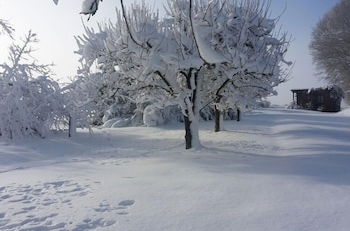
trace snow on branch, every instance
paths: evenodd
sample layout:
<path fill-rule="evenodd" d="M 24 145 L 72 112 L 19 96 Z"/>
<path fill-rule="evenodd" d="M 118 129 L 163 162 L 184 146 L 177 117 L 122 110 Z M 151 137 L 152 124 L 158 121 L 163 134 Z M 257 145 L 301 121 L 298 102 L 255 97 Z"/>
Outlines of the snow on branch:
<path fill-rule="evenodd" d="M 1 19 L 0 20 L 0 36 L 3 32 L 4 33 L 11 37 L 12 39 L 12 35 L 14 31 L 14 28 L 10 25 L 8 21 Z"/>

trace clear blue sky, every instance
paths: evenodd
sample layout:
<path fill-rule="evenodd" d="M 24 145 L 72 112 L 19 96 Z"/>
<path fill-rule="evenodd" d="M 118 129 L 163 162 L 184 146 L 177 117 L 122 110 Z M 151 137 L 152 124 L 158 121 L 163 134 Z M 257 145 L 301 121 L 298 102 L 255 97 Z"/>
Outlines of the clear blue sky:
<path fill-rule="evenodd" d="M 82 24 L 82 18 L 79 14 L 81 4 L 81 0 L 61 0 L 58 6 L 54 5 L 52 0 L 0 0 L 0 18 L 9 20 L 16 29 L 16 36 L 21 36 L 31 29 L 38 34 L 40 41 L 36 55 L 41 62 L 50 63 L 55 63 L 54 71 L 56 74 L 56 78 L 62 82 L 67 81 L 68 77 L 75 75 L 78 64 L 78 56 L 74 55 L 73 51 L 76 50 L 76 44 L 73 36 L 78 35 L 83 33 Z M 324 83 L 320 82 L 317 76 L 317 70 L 314 68 L 308 47 L 310 40 L 312 30 L 320 18 L 340 0 L 272 0 L 272 5 L 271 9 L 272 15 L 280 15 L 287 6 L 286 10 L 282 16 L 280 23 L 283 29 L 293 36 L 293 41 L 287 59 L 295 62 L 291 80 L 287 83 L 278 88 L 279 95 L 271 99 L 272 103 L 282 104 L 286 104 L 291 101 L 291 96 L 290 89 L 295 88 L 323 87 Z M 119 0 L 104 0 L 98 14 L 85 24 L 93 26 L 99 21 L 112 19 L 115 17 L 114 8 L 119 5 Z M 9 41 L 0 36 L 0 54 L 4 54 L 7 45 Z M 155 8 L 160 7 L 165 0 L 152 0 Z"/>

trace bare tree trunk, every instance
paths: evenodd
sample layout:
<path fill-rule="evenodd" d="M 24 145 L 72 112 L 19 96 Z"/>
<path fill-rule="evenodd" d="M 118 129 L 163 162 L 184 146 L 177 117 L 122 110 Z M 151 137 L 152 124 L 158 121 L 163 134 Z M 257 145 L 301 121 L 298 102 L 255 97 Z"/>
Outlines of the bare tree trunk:
<path fill-rule="evenodd" d="M 185 99 L 185 105 L 186 105 L 184 118 L 185 128 L 185 135 L 186 149 L 190 149 L 194 147 L 200 147 L 199 134 L 199 110 L 200 106 L 198 96 L 199 98 L 199 92 L 197 89 L 200 85 L 198 82 L 198 76 L 199 70 L 194 69 L 190 67 L 188 73 L 182 73 L 186 78 L 187 85 L 188 89 L 192 92 L 191 96 Z M 194 78 L 194 85 L 193 85 L 191 78 Z"/>
<path fill-rule="evenodd" d="M 238 107 L 237 109 L 237 122 L 240 122 L 241 120 L 241 111 Z"/>
<path fill-rule="evenodd" d="M 184 116 L 185 132 L 185 137 L 186 149 L 191 149 L 192 147 L 192 139 L 191 126 L 191 122 L 188 116 Z"/>
<path fill-rule="evenodd" d="M 75 119 L 71 116 L 69 116 L 69 124 L 68 133 L 68 137 L 72 137 L 76 132 L 76 130 Z"/>
<path fill-rule="evenodd" d="M 215 132 L 220 132 L 221 130 L 221 111 L 217 108 L 219 107 L 215 106 L 215 110 L 214 114 L 215 120 Z"/>
<path fill-rule="evenodd" d="M 199 126 L 198 116 L 196 116 L 193 118 L 189 117 L 191 116 L 184 116 L 185 134 L 185 139 L 186 149 L 188 149 L 197 148 L 201 146 L 199 138 L 199 130 L 198 126 Z"/>
<path fill-rule="evenodd" d="M 220 132 L 221 130 L 221 124 L 222 120 L 221 116 L 223 115 L 222 110 L 221 112 L 218 106 L 219 105 L 222 98 L 222 95 L 218 94 L 217 95 L 217 99 L 216 97 L 215 103 L 216 103 L 214 111 L 215 127 L 215 132 Z"/>

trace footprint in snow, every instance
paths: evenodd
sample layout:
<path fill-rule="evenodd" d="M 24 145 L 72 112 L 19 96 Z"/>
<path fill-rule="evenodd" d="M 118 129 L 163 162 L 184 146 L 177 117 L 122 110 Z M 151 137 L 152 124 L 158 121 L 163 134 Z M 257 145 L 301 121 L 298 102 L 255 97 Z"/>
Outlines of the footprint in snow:
<path fill-rule="evenodd" d="M 78 224 L 73 230 L 74 231 L 81 231 L 92 230 L 96 230 L 102 227 L 107 227 L 115 224 L 117 222 L 113 220 L 106 220 L 102 218 L 98 218 L 93 220 L 89 218 L 85 219 L 84 219 L 82 223 Z"/>
<path fill-rule="evenodd" d="M 64 207 L 68 208 L 74 199 L 83 197 L 91 193 L 90 184 L 83 183 L 66 180 L 57 180 L 59 181 L 41 182 L 32 185 L 12 184 L 5 187 L 0 187 L 0 209 L 7 207 L 8 213 L 0 212 L 0 230 L 12 231 L 25 230 L 29 231 L 40 230 L 66 230 L 68 224 L 64 222 L 59 223 L 55 222 L 57 214 L 52 214 L 45 216 L 40 216 L 41 212 L 39 211 L 53 211 L 60 207 Z M 85 224 L 85 226 L 77 226 L 75 230 L 88 230 L 86 229 L 79 229 L 83 227 L 103 227 L 108 226 L 113 222 L 102 220 L 92 221 L 92 224 Z"/>
<path fill-rule="evenodd" d="M 94 211 L 100 213 L 107 213 L 116 212 L 116 214 L 121 215 L 125 215 L 130 214 L 127 212 L 127 208 L 132 205 L 136 202 L 133 200 L 123 200 L 118 203 L 118 206 L 112 206 L 106 201 L 101 202 L 99 205 L 99 207 L 95 208 Z"/>
<path fill-rule="evenodd" d="M 136 202 L 133 200 L 126 200 L 119 202 L 119 204 L 117 205 L 122 206 L 130 206 L 134 204 Z"/>
<path fill-rule="evenodd" d="M 118 206 L 111 206 L 108 202 L 104 201 L 99 204 L 99 207 L 94 209 L 97 212 L 111 212 L 111 211 L 127 209 L 127 207 L 132 205 L 136 202 L 133 200 L 125 200 L 118 203 Z"/>
<path fill-rule="evenodd" d="M 59 214 L 51 214 L 47 216 L 39 216 L 41 210 L 55 210 L 59 207 L 64 207 L 68 208 L 74 200 L 76 198 L 85 196 L 91 192 L 91 188 L 90 184 L 97 184 L 101 182 L 89 182 L 89 184 L 78 183 L 73 181 L 63 180 L 58 181 L 42 182 L 32 185 L 11 185 L 0 188 L 0 209 L 4 206 L 12 206 L 11 212 L 8 214 L 0 211 L 0 230 L 14 231 L 21 230 L 33 231 L 36 230 L 71 230 L 78 231 L 93 230 L 114 225 L 117 220 L 105 220 L 106 213 L 121 215 L 127 215 L 129 207 L 135 204 L 135 200 L 123 200 L 116 204 L 112 205 L 106 201 L 101 202 L 98 207 L 93 210 L 95 212 L 94 216 L 73 224 L 73 222 L 57 222 L 55 217 Z"/>

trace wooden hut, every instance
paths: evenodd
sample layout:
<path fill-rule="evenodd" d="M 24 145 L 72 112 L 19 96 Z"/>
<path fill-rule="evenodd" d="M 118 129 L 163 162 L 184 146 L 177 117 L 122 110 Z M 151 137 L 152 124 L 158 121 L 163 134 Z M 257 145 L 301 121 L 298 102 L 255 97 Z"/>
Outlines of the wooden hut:
<path fill-rule="evenodd" d="M 326 112 L 339 112 L 341 109 L 341 101 L 343 97 L 343 92 L 339 87 L 333 86 L 325 88 L 305 89 L 295 89 L 291 90 L 293 94 L 293 108 L 298 108 Z"/>

